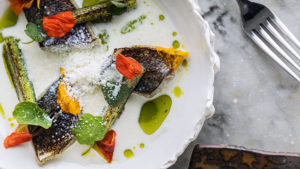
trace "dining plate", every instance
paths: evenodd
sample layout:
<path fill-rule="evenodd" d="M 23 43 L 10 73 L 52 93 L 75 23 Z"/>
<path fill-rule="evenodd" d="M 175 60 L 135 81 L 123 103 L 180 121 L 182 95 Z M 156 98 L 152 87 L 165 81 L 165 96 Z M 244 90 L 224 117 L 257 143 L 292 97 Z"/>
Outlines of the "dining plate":
<path fill-rule="evenodd" d="M 110 35 L 109 50 L 102 50 L 103 55 L 111 54 L 114 48 L 136 45 L 144 45 L 172 47 L 172 42 L 177 39 L 182 44 L 181 49 L 190 52 L 187 60 L 188 66 L 179 68 L 174 78 L 166 84 L 154 98 L 164 94 L 170 95 L 172 99 L 172 106 L 169 114 L 159 129 L 152 135 L 145 134 L 138 123 L 139 113 L 142 106 L 149 99 L 135 94 L 131 96 L 122 114 L 113 127 L 117 132 L 117 137 L 113 163 L 108 164 L 93 150 L 83 157 L 81 153 L 89 147 L 75 143 L 62 154 L 42 167 L 37 164 L 33 148 L 30 142 L 6 150 L 2 145 L 5 137 L 12 132 L 17 124 L 15 120 L 11 118 L 14 107 L 18 102 L 17 97 L 7 75 L 2 57 L 0 57 L 0 102 L 5 113 L 5 119 L 0 115 L 0 169 L 12 169 L 25 168 L 36 169 L 40 168 L 47 169 L 66 169 L 70 168 L 83 169 L 114 169 L 118 168 L 127 169 L 150 169 L 169 168 L 183 152 L 190 142 L 196 138 L 200 131 L 205 120 L 214 114 L 214 108 L 212 104 L 214 87 L 214 76 L 219 68 L 219 59 L 214 50 L 214 37 L 207 22 L 201 17 L 197 0 L 138 0 L 138 8 L 123 15 L 114 18 L 112 22 L 107 24 L 99 24 L 92 27 L 95 32 L 99 33 L 103 29 L 107 29 Z M 59 75 L 59 68 L 63 63 L 68 62 L 68 56 L 60 56 L 40 49 L 37 43 L 27 44 L 20 43 L 29 73 L 35 88 L 36 95 L 40 96 L 45 90 Z M 26 22 L 25 16 L 21 12 L 17 25 L 2 31 L 4 36 L 14 36 L 21 39 L 21 42 L 31 41 L 24 33 Z M 132 32 L 124 35 L 120 34 L 119 29 L 129 21 L 144 14 L 148 18 Z M 4 12 L 9 5 L 8 0 L 0 0 L 0 15 Z M 124 157 L 124 151 L 129 149 L 133 152 L 134 156 L 130 158 Z M 182 91 L 180 97 L 174 95 L 174 87 L 179 87 Z M 101 100 L 93 99 L 90 104 L 96 104 Z M 160 14 L 166 17 L 164 21 L 159 19 Z M 171 34 L 176 31 L 177 37 Z M 85 59 L 77 54 L 76 57 L 81 58 Z M 0 51 L 2 54 L 2 43 Z"/>

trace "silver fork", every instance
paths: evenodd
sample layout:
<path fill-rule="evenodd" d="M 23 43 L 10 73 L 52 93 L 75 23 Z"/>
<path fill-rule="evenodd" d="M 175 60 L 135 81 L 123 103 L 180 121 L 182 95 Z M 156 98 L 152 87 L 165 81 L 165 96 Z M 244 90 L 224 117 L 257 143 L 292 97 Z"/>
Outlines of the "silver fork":
<path fill-rule="evenodd" d="M 279 53 L 283 57 L 294 67 L 300 72 L 300 68 L 299 66 L 286 51 L 290 52 L 295 57 L 300 60 L 300 56 L 287 41 L 285 38 L 286 37 L 291 41 L 300 49 L 300 43 L 294 35 L 289 30 L 278 18 L 272 11 L 263 5 L 257 3 L 251 2 L 248 0 L 237 0 L 241 11 L 243 26 L 245 33 L 262 49 L 275 61 L 286 71 L 300 83 L 300 79 L 298 75 L 284 62 L 281 59 L 275 52 Z M 280 47 L 283 46 L 284 48 Z"/>

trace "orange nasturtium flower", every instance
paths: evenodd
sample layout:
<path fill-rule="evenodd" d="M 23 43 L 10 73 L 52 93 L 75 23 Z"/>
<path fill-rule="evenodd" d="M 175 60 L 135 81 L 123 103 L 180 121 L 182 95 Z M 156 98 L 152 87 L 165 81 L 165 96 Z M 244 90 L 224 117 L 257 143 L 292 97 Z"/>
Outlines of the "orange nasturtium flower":
<path fill-rule="evenodd" d="M 113 159 L 113 157 L 115 146 L 116 132 L 113 130 L 109 130 L 106 134 L 103 140 L 101 141 L 97 141 L 96 144 L 94 144 L 93 148 L 95 149 L 97 153 L 101 155 L 108 163 L 111 163 Z"/>
<path fill-rule="evenodd" d="M 11 4 L 10 9 L 14 11 L 15 13 L 15 14 L 19 15 L 22 12 L 23 8 L 30 8 L 34 0 L 9 0 Z M 39 9 L 40 1 L 41 0 L 37 0 L 37 5 Z"/>
<path fill-rule="evenodd" d="M 72 13 L 71 11 L 67 11 L 50 17 L 44 17 L 43 22 L 43 27 L 45 31 L 49 37 L 56 37 L 60 38 L 66 35 L 67 33 L 71 31 L 71 30 L 75 25 L 75 18 Z"/>
<path fill-rule="evenodd" d="M 130 57 L 126 57 L 120 53 L 116 56 L 116 67 L 119 72 L 124 76 L 129 79 L 134 80 L 136 76 L 138 76 L 142 74 L 142 68 L 140 64 L 134 59 Z"/>

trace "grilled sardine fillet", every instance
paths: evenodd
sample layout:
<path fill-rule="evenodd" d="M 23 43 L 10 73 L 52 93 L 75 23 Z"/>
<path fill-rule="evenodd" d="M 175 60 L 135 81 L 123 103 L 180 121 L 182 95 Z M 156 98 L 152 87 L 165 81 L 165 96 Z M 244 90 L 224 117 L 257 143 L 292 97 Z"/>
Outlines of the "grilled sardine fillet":
<path fill-rule="evenodd" d="M 53 51 L 57 51 L 70 50 L 76 48 L 86 48 L 94 46 L 98 41 L 96 37 L 93 32 L 87 24 L 76 25 L 68 34 L 61 38 L 50 38 L 44 42 L 40 43 L 41 48 L 46 50 Z M 63 12 L 68 11 L 72 11 L 78 8 L 76 4 L 73 0 L 40 0 L 40 9 L 38 9 L 36 0 L 33 1 L 32 8 L 24 9 L 25 15 L 29 23 L 30 22 L 34 22 L 38 19 L 42 19 L 43 17 L 50 16 Z"/>
<path fill-rule="evenodd" d="M 63 152 L 66 149 L 75 141 L 75 138 L 71 131 L 73 126 L 78 121 L 78 116 L 73 115 L 68 113 L 63 113 L 57 103 L 57 93 L 60 80 L 58 80 L 49 88 L 42 98 L 38 101 L 38 105 L 53 119 L 52 125 L 49 129 L 45 129 L 40 127 L 34 126 L 28 126 L 29 130 L 32 135 L 32 142 L 36 155 L 39 164 L 42 165 L 46 163 L 47 161 L 52 159 Z"/>
<path fill-rule="evenodd" d="M 123 48 L 115 49 L 114 54 L 120 53 L 127 57 L 131 57 L 138 61 L 141 65 L 142 64 L 146 71 L 138 84 L 135 89 L 135 93 L 148 97 L 151 97 L 157 93 L 162 85 L 161 85 L 165 79 L 171 78 L 174 72 L 173 70 L 168 68 L 167 64 L 165 63 L 163 59 L 158 53 L 155 47 L 137 46 L 133 46 L 135 47 Z"/>

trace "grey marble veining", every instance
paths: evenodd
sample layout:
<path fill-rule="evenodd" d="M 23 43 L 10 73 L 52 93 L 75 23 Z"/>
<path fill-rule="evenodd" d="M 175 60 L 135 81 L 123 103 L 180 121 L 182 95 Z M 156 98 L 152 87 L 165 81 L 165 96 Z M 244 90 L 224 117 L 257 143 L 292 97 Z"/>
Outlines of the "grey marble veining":
<path fill-rule="evenodd" d="M 285 72 L 271 59 L 261 50 L 254 45 L 245 35 L 242 31 L 239 10 L 235 0 L 199 0 L 202 10 L 202 15 L 209 23 L 216 35 L 216 49 L 220 57 L 221 63 L 221 71 L 217 74 L 215 84 L 215 97 L 214 104 L 216 109 L 216 113 L 211 119 L 207 120 L 197 140 L 190 144 L 184 153 L 170 169 L 183 169 L 188 167 L 190 157 L 195 144 L 226 144 L 235 145 L 271 151 L 294 152 L 300 152 L 300 95 L 299 84 Z M 258 2 L 266 5 L 272 9 L 300 40 L 300 0 L 255 0 Z"/>

